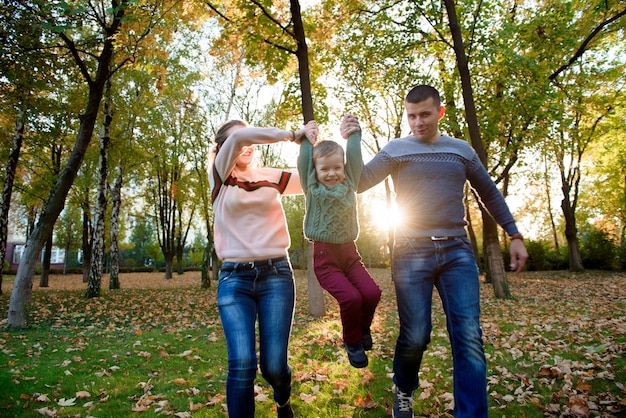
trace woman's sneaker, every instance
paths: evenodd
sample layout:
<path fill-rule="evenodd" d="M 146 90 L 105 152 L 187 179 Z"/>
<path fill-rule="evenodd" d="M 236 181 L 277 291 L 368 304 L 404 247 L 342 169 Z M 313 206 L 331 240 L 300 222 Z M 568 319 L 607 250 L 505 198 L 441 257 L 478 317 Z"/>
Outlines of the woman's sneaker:
<path fill-rule="evenodd" d="M 368 364 L 368 359 L 361 343 L 356 344 L 344 344 L 345 346 L 349 361 L 352 366 L 356 368 L 365 368 Z"/>
<path fill-rule="evenodd" d="M 413 394 L 402 392 L 396 385 L 394 395 L 394 404 L 392 412 L 392 418 L 413 418 Z"/>
<path fill-rule="evenodd" d="M 277 417 L 280 418 L 294 418 L 294 414 L 289 400 L 287 403 L 281 406 L 277 406 Z"/>

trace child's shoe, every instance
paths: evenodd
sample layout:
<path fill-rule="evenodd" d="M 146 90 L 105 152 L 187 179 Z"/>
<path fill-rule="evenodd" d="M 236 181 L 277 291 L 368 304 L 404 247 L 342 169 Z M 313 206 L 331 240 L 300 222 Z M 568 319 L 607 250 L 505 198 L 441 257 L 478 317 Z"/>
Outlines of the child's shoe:
<path fill-rule="evenodd" d="M 371 350 L 373 346 L 373 343 L 371 333 L 369 329 L 364 329 L 362 335 L 362 345 L 364 350 L 367 351 Z"/>
<path fill-rule="evenodd" d="M 368 359 L 361 343 L 356 344 L 344 344 L 347 352 L 349 361 L 352 366 L 356 368 L 365 368 L 368 364 Z"/>

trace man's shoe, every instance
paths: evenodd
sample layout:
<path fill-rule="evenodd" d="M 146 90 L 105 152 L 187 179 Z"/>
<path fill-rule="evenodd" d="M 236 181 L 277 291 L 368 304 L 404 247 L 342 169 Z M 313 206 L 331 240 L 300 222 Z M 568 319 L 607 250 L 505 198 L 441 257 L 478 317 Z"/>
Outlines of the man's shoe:
<path fill-rule="evenodd" d="M 362 344 L 364 351 L 368 351 L 372 349 L 373 345 L 372 337 L 370 332 L 369 329 L 368 330 L 364 330 L 362 336 Z"/>
<path fill-rule="evenodd" d="M 345 346 L 349 361 L 352 366 L 356 368 L 365 368 L 368 364 L 368 359 L 361 343 L 356 344 L 344 344 Z"/>
<path fill-rule="evenodd" d="M 294 414 L 292 409 L 291 406 L 290 401 L 286 401 L 288 402 L 281 406 L 277 405 L 277 414 L 278 418 L 294 418 Z"/>
<path fill-rule="evenodd" d="M 413 394 L 402 392 L 396 385 L 394 396 L 394 404 L 392 412 L 392 418 L 413 418 Z"/>

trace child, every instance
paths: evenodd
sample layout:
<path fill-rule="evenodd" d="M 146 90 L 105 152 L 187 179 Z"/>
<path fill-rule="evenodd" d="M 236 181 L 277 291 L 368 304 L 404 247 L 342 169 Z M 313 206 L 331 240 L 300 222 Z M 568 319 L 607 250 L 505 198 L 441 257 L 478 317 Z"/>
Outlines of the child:
<path fill-rule="evenodd" d="M 357 212 L 356 189 L 363 166 L 361 151 L 361 133 L 360 128 L 356 122 L 353 128 L 342 133 L 348 138 L 346 150 L 347 162 L 344 162 L 344 149 L 335 141 L 320 141 L 313 146 L 307 141 L 302 141 L 298 161 L 298 169 L 302 186 L 306 199 L 306 213 L 304 223 L 304 232 L 306 237 L 313 242 L 314 271 L 322 288 L 329 292 L 339 303 L 344 343 L 351 365 L 357 368 L 362 368 L 368 366 L 368 358 L 364 351 L 372 348 L 370 328 L 374 313 L 381 296 L 381 291 L 363 264 L 355 243 L 359 230 Z"/>

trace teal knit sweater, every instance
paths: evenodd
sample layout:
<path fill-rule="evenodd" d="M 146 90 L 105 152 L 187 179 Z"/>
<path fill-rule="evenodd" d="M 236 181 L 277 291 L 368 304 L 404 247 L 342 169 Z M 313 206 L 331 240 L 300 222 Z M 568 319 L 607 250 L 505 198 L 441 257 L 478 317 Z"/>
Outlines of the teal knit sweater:
<path fill-rule="evenodd" d="M 304 219 L 304 235 L 310 240 L 334 244 L 348 243 L 357 239 L 359 230 L 357 211 L 356 189 L 363 167 L 363 163 L 361 151 L 361 131 L 351 135 L 347 142 L 346 150 L 345 181 L 331 187 L 327 187 L 317 181 L 315 168 L 312 157 L 313 146 L 306 140 L 302 140 L 298 162 L 298 169 L 306 201 L 306 213 Z"/>

